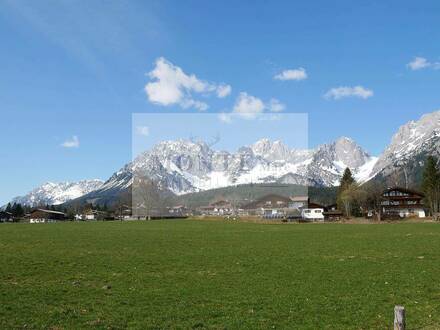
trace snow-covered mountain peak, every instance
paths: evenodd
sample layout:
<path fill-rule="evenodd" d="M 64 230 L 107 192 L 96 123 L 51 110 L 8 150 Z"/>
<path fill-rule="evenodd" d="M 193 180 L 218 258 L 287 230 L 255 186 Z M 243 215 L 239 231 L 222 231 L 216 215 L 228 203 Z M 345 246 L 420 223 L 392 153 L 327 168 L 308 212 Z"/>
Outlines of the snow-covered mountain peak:
<path fill-rule="evenodd" d="M 186 140 L 168 141 L 160 142 L 152 148 L 138 156 L 135 160 L 113 175 L 100 190 L 126 189 L 130 187 L 134 175 L 145 175 L 177 194 L 185 193 L 239 184 L 272 182 L 323 185 L 327 186 L 337 184 L 347 165 L 355 172 L 372 159 L 355 142 L 347 138 L 340 139 L 330 144 L 321 146 L 314 150 L 291 148 L 281 140 L 273 141 L 263 138 L 248 146 L 240 147 L 237 152 L 219 151 L 214 149 L 205 143 Z"/>
<path fill-rule="evenodd" d="M 380 157 L 373 170 L 374 175 L 386 168 L 399 165 L 400 166 L 406 163 L 408 159 L 422 152 L 426 152 L 432 154 L 438 153 L 438 149 L 440 144 L 440 110 L 432 113 L 425 114 L 416 121 L 411 121 L 401 126 L 393 136 L 389 145 Z"/>
<path fill-rule="evenodd" d="M 103 181 L 96 179 L 91 180 L 83 180 L 76 182 L 62 182 L 58 183 L 52 182 L 47 182 L 29 192 L 28 194 L 14 198 L 11 203 L 19 203 L 23 205 L 35 206 L 48 204 L 51 205 L 56 205 L 61 204 L 69 200 L 74 199 L 98 189 L 103 185 Z"/>

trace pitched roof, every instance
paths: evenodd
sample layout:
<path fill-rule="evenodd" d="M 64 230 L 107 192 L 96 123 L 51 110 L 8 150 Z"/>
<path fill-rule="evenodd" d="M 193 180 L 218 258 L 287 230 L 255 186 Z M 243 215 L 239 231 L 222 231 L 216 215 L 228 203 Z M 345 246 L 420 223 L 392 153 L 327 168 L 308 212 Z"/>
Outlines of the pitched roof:
<path fill-rule="evenodd" d="M 65 213 L 57 211 L 42 209 L 37 209 L 32 212 L 38 211 L 46 213 L 57 214 L 61 215 L 65 215 Z"/>
<path fill-rule="evenodd" d="M 424 197 L 424 194 L 420 192 L 414 190 L 401 187 L 395 186 L 396 187 L 391 187 L 384 190 L 382 194 L 384 194 L 388 192 L 394 191 L 398 191 L 410 194 L 417 195 L 423 197 Z"/>
<path fill-rule="evenodd" d="M 294 196 L 290 197 L 291 201 L 295 202 L 299 202 L 306 201 L 306 203 L 309 199 L 309 197 L 307 196 Z"/>

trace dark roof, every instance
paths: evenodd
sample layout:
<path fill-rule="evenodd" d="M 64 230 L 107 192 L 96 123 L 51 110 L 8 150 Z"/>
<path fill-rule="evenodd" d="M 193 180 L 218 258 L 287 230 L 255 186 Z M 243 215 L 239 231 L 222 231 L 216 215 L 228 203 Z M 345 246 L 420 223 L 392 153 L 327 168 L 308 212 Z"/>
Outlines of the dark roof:
<path fill-rule="evenodd" d="M 31 213 L 38 211 L 46 213 L 54 214 L 65 215 L 65 213 L 57 211 L 42 209 L 35 209 L 37 210 L 33 210 Z"/>
<path fill-rule="evenodd" d="M 1 210 L 0 209 L 0 214 L 6 214 L 12 216 L 12 213 L 10 212 L 5 211 Z"/>
<path fill-rule="evenodd" d="M 228 201 L 224 200 L 220 200 L 220 201 L 210 203 L 210 206 L 224 206 L 226 205 L 231 206 L 231 203 Z"/>
<path fill-rule="evenodd" d="M 311 202 L 309 202 L 307 208 L 321 208 L 323 209 L 326 208 L 322 205 L 317 203 Z"/>
<path fill-rule="evenodd" d="M 382 195 L 389 192 L 394 191 L 398 191 L 414 195 L 417 195 L 421 197 L 424 197 L 424 194 L 420 192 L 414 190 L 401 187 L 395 186 L 397 187 L 393 187 L 387 188 L 387 189 L 383 191 Z"/>

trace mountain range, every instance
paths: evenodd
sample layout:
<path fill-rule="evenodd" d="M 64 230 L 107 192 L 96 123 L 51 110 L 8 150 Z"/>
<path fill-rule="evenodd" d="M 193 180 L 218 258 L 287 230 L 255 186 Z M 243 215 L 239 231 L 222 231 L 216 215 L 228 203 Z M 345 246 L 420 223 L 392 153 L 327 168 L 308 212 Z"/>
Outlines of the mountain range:
<path fill-rule="evenodd" d="M 440 156 L 440 110 L 423 116 L 417 121 L 411 121 L 399 128 L 386 149 L 379 157 L 371 156 L 350 138 L 342 137 L 333 142 L 319 146 L 314 149 L 293 149 L 281 141 L 260 140 L 251 145 L 241 147 L 235 152 L 216 150 L 202 141 L 181 140 L 160 142 L 150 149 L 142 153 L 115 173 L 103 183 L 97 180 L 55 184 L 49 183 L 37 188 L 27 195 L 15 198 L 15 202 L 31 205 L 38 203 L 59 204 L 81 196 L 81 200 L 97 203 L 110 199 L 115 198 L 123 192 L 129 191 L 135 176 L 146 176 L 157 182 L 161 188 L 174 194 L 179 195 L 218 188 L 251 183 L 271 183 L 305 185 L 319 187 L 327 187 L 337 185 L 346 167 L 351 169 L 357 181 L 362 183 L 371 180 L 381 180 L 390 184 L 415 185 L 419 182 L 424 159 L 428 154 Z"/>
<path fill-rule="evenodd" d="M 93 180 L 83 180 L 76 182 L 64 182 L 58 183 L 48 182 L 34 189 L 25 195 L 24 196 L 16 197 L 10 203 L 19 203 L 23 205 L 27 205 L 31 207 L 45 205 L 59 205 L 87 194 L 98 189 L 102 186 L 103 182 L 102 180 L 95 179 Z"/>

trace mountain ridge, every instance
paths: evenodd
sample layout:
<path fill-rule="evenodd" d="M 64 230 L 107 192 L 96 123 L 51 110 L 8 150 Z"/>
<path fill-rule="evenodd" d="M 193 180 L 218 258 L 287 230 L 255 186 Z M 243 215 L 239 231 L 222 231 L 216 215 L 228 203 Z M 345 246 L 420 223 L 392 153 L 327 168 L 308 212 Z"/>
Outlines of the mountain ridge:
<path fill-rule="evenodd" d="M 172 141 L 162 141 L 140 154 L 132 161 L 126 164 L 113 174 L 109 179 L 78 197 L 94 202 L 98 201 L 104 196 L 116 196 L 130 190 L 135 175 L 147 176 L 156 181 L 161 188 L 178 195 L 237 185 L 253 183 L 268 183 L 291 184 L 320 187 L 329 187 L 337 185 L 346 166 L 352 170 L 357 181 L 361 183 L 372 180 L 381 180 L 390 184 L 409 185 L 416 185 L 420 179 L 424 158 L 430 154 L 440 158 L 440 110 L 422 116 L 417 120 L 413 120 L 401 126 L 393 136 L 390 143 L 379 157 L 372 156 L 361 147 L 352 138 L 342 136 L 332 142 L 320 145 L 313 149 L 301 149 L 291 148 L 280 140 L 261 139 L 252 144 L 243 146 L 233 152 L 214 149 L 204 142 L 181 139 Z"/>

